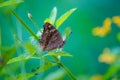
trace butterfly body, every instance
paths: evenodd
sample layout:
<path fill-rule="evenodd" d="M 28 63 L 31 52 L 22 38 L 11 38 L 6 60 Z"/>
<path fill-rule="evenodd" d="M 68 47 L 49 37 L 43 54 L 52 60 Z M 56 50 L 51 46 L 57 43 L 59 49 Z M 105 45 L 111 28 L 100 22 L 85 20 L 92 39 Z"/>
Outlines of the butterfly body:
<path fill-rule="evenodd" d="M 45 23 L 44 25 L 44 29 L 40 40 L 39 41 L 43 51 L 48 50 L 52 50 L 57 48 L 61 48 L 64 44 L 65 43 L 62 38 L 60 34 L 56 28 L 55 30 L 55 27 L 49 23 Z"/>

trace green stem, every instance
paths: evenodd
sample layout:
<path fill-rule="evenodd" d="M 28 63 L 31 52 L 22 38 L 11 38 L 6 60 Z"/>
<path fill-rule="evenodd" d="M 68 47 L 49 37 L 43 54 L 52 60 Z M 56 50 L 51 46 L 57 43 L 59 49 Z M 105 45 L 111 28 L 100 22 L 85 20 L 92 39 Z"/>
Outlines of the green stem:
<path fill-rule="evenodd" d="M 38 38 L 32 31 L 24 22 L 12 9 L 10 9 L 12 13 L 18 20 L 27 30 L 28 31 L 32 34 L 37 41 L 40 40 Z M 58 62 L 59 66 L 61 66 L 67 73 L 72 79 L 72 80 L 76 80 L 76 79 L 73 75 L 68 69 L 68 68 L 64 66 L 60 61 L 59 64 Z M 57 63 L 58 61 L 58 60 L 55 56 L 54 58 L 56 61 Z"/>
<path fill-rule="evenodd" d="M 58 63 L 60 67 L 61 66 L 67 73 L 72 79 L 72 80 L 76 80 L 76 79 L 72 73 L 71 73 L 69 69 L 60 62 Z"/>
<path fill-rule="evenodd" d="M 10 9 L 12 14 L 16 17 L 21 24 L 27 29 L 27 31 L 31 33 L 38 42 L 39 39 L 38 38 L 33 32 L 24 22 L 12 9 Z"/>
<path fill-rule="evenodd" d="M 2 32 L 1 27 L 0 25 L 0 45 L 1 51 L 0 52 L 0 56 L 1 58 L 2 46 L 2 34 L 1 30 Z"/>
<path fill-rule="evenodd" d="M 120 70 L 120 66 L 118 65 L 112 64 L 105 74 L 104 73 L 103 80 L 109 80 L 109 78 L 113 75 L 119 70 Z"/>
<path fill-rule="evenodd" d="M 57 62 L 59 66 L 65 70 L 63 71 L 66 71 L 69 76 L 70 76 L 72 80 L 77 80 L 74 76 L 66 66 L 63 65 L 65 64 L 63 64 L 59 61 L 57 57 L 53 56 L 53 57 L 56 62 L 56 64 Z"/>

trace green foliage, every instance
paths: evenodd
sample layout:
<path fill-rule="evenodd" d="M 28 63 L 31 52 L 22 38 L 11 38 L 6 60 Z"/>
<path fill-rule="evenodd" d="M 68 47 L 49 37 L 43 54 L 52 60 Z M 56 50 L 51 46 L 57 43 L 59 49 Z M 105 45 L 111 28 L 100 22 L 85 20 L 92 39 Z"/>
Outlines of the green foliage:
<path fill-rule="evenodd" d="M 117 35 L 117 40 L 120 41 L 120 31 Z"/>
<path fill-rule="evenodd" d="M 17 80 L 24 80 L 25 79 L 24 76 L 25 76 L 27 80 L 34 76 L 34 74 L 32 74 L 26 73 L 28 74 L 23 74 L 17 75 Z"/>
<path fill-rule="evenodd" d="M 50 23 L 54 25 L 54 23 L 56 19 L 57 12 L 57 8 L 55 6 L 51 12 L 50 17 Z"/>
<path fill-rule="evenodd" d="M 57 11 L 57 9 L 58 8 L 54 7 L 51 12 L 50 15 L 50 17 L 44 20 L 46 21 L 43 22 L 48 22 L 52 24 L 53 26 L 56 19 Z"/>
<path fill-rule="evenodd" d="M 49 51 L 48 54 L 44 55 L 47 56 L 57 56 L 55 57 L 60 56 L 72 56 L 72 55 L 64 51 L 55 51 L 57 52 L 53 51 Z"/>
<path fill-rule="evenodd" d="M 34 55 L 36 51 L 36 47 L 30 43 L 25 43 L 22 45 L 24 45 L 26 52 L 27 52 L 31 55 Z"/>
<path fill-rule="evenodd" d="M 69 27 L 67 27 L 64 32 L 63 36 L 63 40 L 67 41 L 71 33 L 71 28 Z"/>
<path fill-rule="evenodd" d="M 44 72 L 54 66 L 54 64 L 52 64 L 52 63 L 49 59 L 45 58 L 44 59 L 44 63 L 37 69 L 38 70 L 34 72 L 37 73 Z"/>
<path fill-rule="evenodd" d="M 30 32 L 31 35 L 34 36 L 35 39 L 38 40 L 38 38 L 33 32 L 27 25 L 28 24 L 25 24 L 23 20 L 11 9 L 10 9 L 12 14 L 16 17 L 18 21 L 19 21 L 28 32 Z"/>
<path fill-rule="evenodd" d="M 74 8 L 70 10 L 63 14 L 56 22 L 56 28 L 58 29 L 63 22 L 74 12 L 77 8 Z"/>
<path fill-rule="evenodd" d="M 38 41 L 41 36 L 42 32 L 41 34 L 42 31 L 40 31 L 40 34 L 35 34 L 24 21 L 24 20 L 20 19 L 22 18 L 14 12 L 12 8 L 12 10 L 8 10 L 9 7 L 15 6 L 24 1 L 22 0 L 1 0 L 0 7 L 0 8 L 5 9 L 6 7 L 6 10 L 4 10 L 4 15 L 9 16 L 8 18 L 13 18 L 9 20 L 12 21 L 14 17 L 11 17 L 10 12 L 8 11 L 12 11 L 11 12 L 16 18 L 31 35 L 30 37 L 30 41 L 26 43 L 17 41 L 19 38 L 19 36 L 16 36 L 15 41 L 16 41 L 15 45 L 11 46 L 2 46 L 1 28 L 3 27 L 1 24 L 0 29 L 0 68 L 0 77 L 5 77 L 5 79 L 3 80 L 29 80 L 30 78 L 49 70 L 51 68 L 55 66 L 58 66 L 62 68 L 62 69 L 52 72 L 51 72 L 43 79 L 46 80 L 63 80 L 66 74 L 66 73 L 70 76 L 72 80 L 76 80 L 76 79 L 72 73 L 71 73 L 67 67 L 62 64 L 59 58 L 60 57 L 69 57 L 73 56 L 68 52 L 64 51 L 61 49 L 61 51 L 59 50 L 58 49 L 44 52 L 40 51 L 39 41 L 38 43 Z M 65 13 L 63 14 L 56 20 L 57 13 L 57 9 L 58 8 L 54 7 L 51 12 L 49 18 L 46 19 L 45 22 L 48 22 L 55 26 L 57 30 L 63 24 L 65 20 L 67 20 L 72 13 L 77 9 L 75 8 L 71 9 Z M 116 80 L 120 78 L 111 79 L 109 78 L 115 77 L 120 75 L 116 73 L 120 71 L 120 58 L 119 60 L 120 55 L 113 52 L 117 57 L 113 63 L 109 65 L 108 63 L 107 66 L 108 67 L 109 67 L 105 74 L 101 75 L 103 78 L 102 80 Z M 26 65 L 27 60 L 29 63 L 29 60 L 33 60 L 36 59 L 41 62 L 43 62 L 34 70 L 36 71 L 31 72 L 23 71 L 23 67 L 29 66 L 30 65 Z M 63 40 L 67 41 L 71 33 L 71 29 L 72 28 L 68 27 L 63 31 Z M 100 76 L 91 79 L 89 74 L 84 76 L 83 74 L 81 75 L 78 74 L 78 76 L 77 80 L 91 80 L 96 79 L 98 80 Z M 38 27 L 37 29 L 41 29 L 39 27 L 33 19 L 32 15 L 30 18 L 32 21 L 34 25 Z M 12 64 L 16 64 L 20 67 L 21 71 L 20 73 L 15 73 L 14 72 L 18 70 L 19 68 Z M 81 20 L 84 21 L 81 23 L 86 23 L 86 18 L 88 18 L 88 16 L 86 17 L 84 18 L 84 15 L 85 14 L 80 15 L 85 19 Z M 119 42 L 120 40 L 120 34 L 119 32 L 116 36 L 118 40 Z M 90 24 L 84 25 L 89 27 L 90 30 L 90 26 L 93 25 L 90 20 Z M 13 74 L 8 73 L 9 71 L 5 70 L 8 69 L 5 67 L 8 67 Z M 107 59 L 108 57 L 108 60 L 112 58 L 109 56 L 105 58 Z M 82 71 L 84 74 L 87 72 L 83 72 L 87 70 L 82 69 L 84 70 Z M 81 63 L 85 64 L 86 61 L 82 62 Z M 25 66 L 18 63 L 20 63 L 25 64 Z M 95 66 L 91 66 L 92 70 Z M 12 68 L 16 68 L 13 72 L 13 69 Z M 108 47 L 112 45 L 113 43 L 110 45 L 108 45 Z M 115 50 L 113 51 L 117 52 L 119 51 Z M 18 31 L 16 30 L 14 33 L 15 33 Z M 110 35 L 108 36 L 112 39 Z M 83 64 L 81 68 L 84 67 Z M 91 65 L 91 63 L 87 64 L 90 65 Z M 89 37 L 91 36 L 89 35 L 88 35 Z M 97 39 L 98 38 L 94 39 L 97 40 Z M 120 45 L 118 44 L 117 44 L 118 46 Z M 78 17 L 77 19 L 79 20 Z M 6 29 L 5 31 L 7 32 Z M 95 41 L 98 42 L 100 41 Z M 34 64 L 33 62 L 33 64 L 32 67 Z M 12 67 L 9 66 L 11 65 Z M 106 15 L 108 15 L 107 13 Z M 12 24 L 11 26 L 13 26 Z M 113 26 L 112 24 L 111 26 Z M 77 43 L 76 41 L 75 43 Z M 87 50 L 86 48 L 85 50 Z M 88 50 L 87 52 L 89 52 Z M 23 61 L 24 63 L 22 63 Z M 22 65 L 22 69 L 21 67 Z M 12 78 L 11 76 L 12 74 Z M 17 51 L 19 52 L 16 52 Z M 23 73 L 24 72 L 26 73 Z M 16 78 L 13 78 L 14 77 Z"/>
<path fill-rule="evenodd" d="M 48 75 L 46 76 L 44 80 L 63 80 L 63 78 L 64 78 L 66 74 L 64 70 L 60 69 L 59 70 L 52 72 Z"/>
<path fill-rule="evenodd" d="M 111 76 L 115 75 L 115 74 L 119 69 L 120 71 L 120 67 L 119 62 L 118 64 L 114 64 L 110 66 L 110 67 L 105 74 L 103 78 L 105 79 L 103 80 L 108 80 L 112 77 Z"/>
<path fill-rule="evenodd" d="M 0 7 L 9 6 L 14 4 L 18 4 L 23 2 L 23 0 L 10 0 L 0 3 Z"/>
<path fill-rule="evenodd" d="M 1 64 L 0 62 L 1 66 L 0 64 L 0 70 L 2 66 L 3 67 L 4 67 L 8 61 L 12 58 L 16 50 L 16 46 L 15 45 L 11 47 L 7 50 L 4 50 L 0 57 L 1 61 L 0 60 Z M 2 52 L 2 47 L 1 50 Z M 9 53 L 9 57 L 8 55 Z"/>
<path fill-rule="evenodd" d="M 25 61 L 29 59 L 37 59 L 42 61 L 43 63 L 34 71 L 33 71 L 32 75 L 28 74 L 29 78 L 33 76 L 33 72 L 35 74 L 40 74 L 38 73 L 44 72 L 53 67 L 54 66 L 58 66 L 58 65 L 62 67 L 68 74 L 73 80 L 77 80 L 75 78 L 69 70 L 59 61 L 58 56 L 62 57 L 65 56 L 73 56 L 67 52 L 60 50 L 62 51 L 58 50 L 60 51 L 56 50 L 52 50 L 50 51 L 46 54 L 43 53 L 45 52 L 40 52 L 40 49 L 36 47 L 40 47 L 38 46 L 37 46 L 39 42 L 36 42 L 36 41 L 40 40 L 37 38 L 41 36 L 40 34 L 42 33 L 38 34 L 34 34 L 34 33 L 24 22 L 12 9 L 11 10 L 10 8 L 11 12 L 23 26 L 32 36 L 30 39 L 31 39 L 31 42 L 25 43 L 21 43 L 23 44 L 19 46 L 25 47 L 24 48 L 24 54 L 20 55 L 21 56 L 15 57 L 13 58 L 8 61 L 7 60 L 7 65 L 10 64 L 21 61 Z M 58 19 L 56 23 L 58 25 L 56 26 L 58 30 L 58 28 L 76 9 L 77 8 L 72 9 L 64 14 Z M 56 18 L 57 13 L 57 9 L 55 6 L 51 12 L 50 17 L 51 18 L 46 19 L 45 22 L 48 22 L 54 25 Z M 64 36 L 66 40 L 67 40 L 71 32 L 71 29 L 70 28 L 66 28 L 66 30 L 64 32 Z M 19 75 L 17 77 L 19 80 L 23 79 L 23 76 L 20 75 Z M 58 71 L 58 74 L 64 73 L 63 72 L 63 71 L 60 73 Z M 52 60 L 48 58 L 51 57 L 52 57 Z M 63 75 L 64 74 L 60 75 L 63 76 Z M 28 75 L 23 75 L 26 76 Z M 35 45 L 34 43 L 35 42 Z"/>
<path fill-rule="evenodd" d="M 23 56 L 19 56 L 11 59 L 6 63 L 9 64 L 20 61 L 30 59 L 30 56 L 26 56 L 22 55 Z"/>
<path fill-rule="evenodd" d="M 56 29 L 57 29 L 61 26 L 59 25 L 63 25 L 62 24 L 74 11 L 78 8 L 74 8 L 70 10 L 65 13 L 57 20 L 55 26 L 56 24 Z M 51 12 L 50 17 L 50 18 L 45 19 L 44 23 L 45 22 L 48 22 L 54 25 L 54 23 L 56 19 L 57 12 L 57 8 L 55 7 L 54 7 Z"/>

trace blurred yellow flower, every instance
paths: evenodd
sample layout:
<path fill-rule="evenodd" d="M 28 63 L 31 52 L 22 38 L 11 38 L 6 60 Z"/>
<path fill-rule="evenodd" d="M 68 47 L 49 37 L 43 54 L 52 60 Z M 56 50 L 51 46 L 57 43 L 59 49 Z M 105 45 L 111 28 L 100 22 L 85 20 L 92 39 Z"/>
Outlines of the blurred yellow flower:
<path fill-rule="evenodd" d="M 115 24 L 119 27 L 120 27 L 120 16 L 114 16 L 112 19 Z"/>
<path fill-rule="evenodd" d="M 106 18 L 103 23 L 103 26 L 101 27 L 97 27 L 93 29 L 93 35 L 103 37 L 105 36 L 110 32 L 111 28 L 111 23 L 112 23 L 110 18 Z"/>
<path fill-rule="evenodd" d="M 111 80 L 118 80 L 120 79 L 114 78 Z"/>
<path fill-rule="evenodd" d="M 111 24 L 112 22 L 110 18 L 106 18 L 103 23 L 103 26 L 102 26 L 105 30 L 109 32 L 111 29 Z"/>
<path fill-rule="evenodd" d="M 99 62 L 104 62 L 108 64 L 110 64 L 114 62 L 116 58 L 115 55 L 112 54 L 109 48 L 105 48 L 103 52 L 99 57 Z"/>
<path fill-rule="evenodd" d="M 93 76 L 89 79 L 92 80 L 103 80 L 103 76 L 99 74 Z"/>

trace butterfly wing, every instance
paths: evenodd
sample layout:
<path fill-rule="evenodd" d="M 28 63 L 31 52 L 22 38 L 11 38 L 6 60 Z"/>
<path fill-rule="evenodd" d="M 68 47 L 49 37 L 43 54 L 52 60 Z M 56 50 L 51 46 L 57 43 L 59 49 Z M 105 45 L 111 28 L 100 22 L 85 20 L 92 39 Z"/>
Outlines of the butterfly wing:
<path fill-rule="evenodd" d="M 53 28 L 55 27 L 49 23 L 45 23 L 43 32 L 42 37 L 40 40 L 40 44 L 43 49 L 43 51 L 47 50 L 51 50 L 57 48 L 59 48 L 63 46 L 64 42 L 62 39 L 62 38 L 57 29 Z"/>
<path fill-rule="evenodd" d="M 61 36 L 57 30 L 55 28 L 55 30 L 52 35 L 48 43 L 48 44 L 45 49 L 48 50 L 50 50 L 62 47 L 64 43 L 64 41 L 63 41 Z"/>

